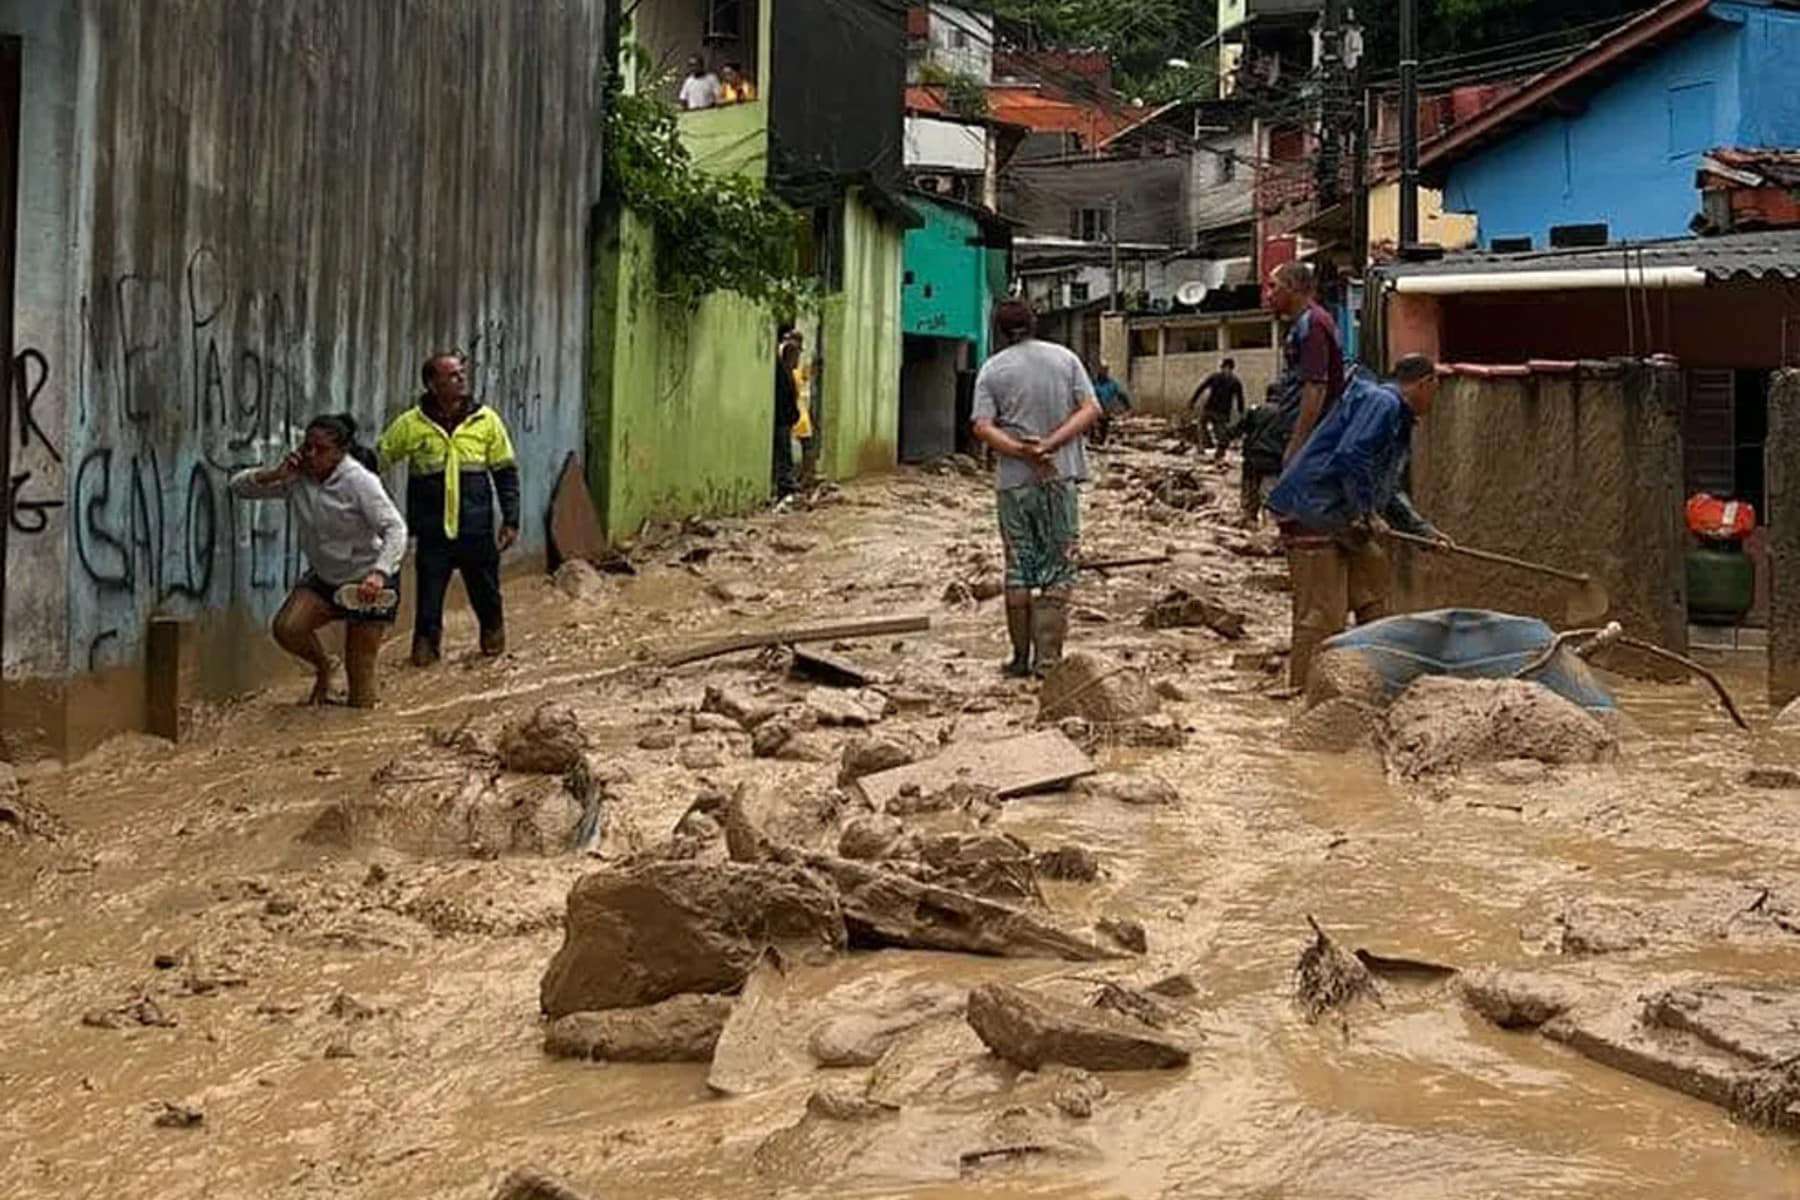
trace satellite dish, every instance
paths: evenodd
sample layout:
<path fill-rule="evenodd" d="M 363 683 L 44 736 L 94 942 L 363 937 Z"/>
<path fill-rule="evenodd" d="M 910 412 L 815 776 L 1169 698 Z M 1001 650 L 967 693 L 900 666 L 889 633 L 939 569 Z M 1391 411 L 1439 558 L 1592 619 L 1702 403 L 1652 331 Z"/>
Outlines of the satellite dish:
<path fill-rule="evenodd" d="M 1182 284 L 1175 293 L 1175 298 L 1182 304 L 1189 307 L 1198 307 L 1206 298 L 1209 293 L 1210 289 L 1207 283 L 1195 280 Z"/>

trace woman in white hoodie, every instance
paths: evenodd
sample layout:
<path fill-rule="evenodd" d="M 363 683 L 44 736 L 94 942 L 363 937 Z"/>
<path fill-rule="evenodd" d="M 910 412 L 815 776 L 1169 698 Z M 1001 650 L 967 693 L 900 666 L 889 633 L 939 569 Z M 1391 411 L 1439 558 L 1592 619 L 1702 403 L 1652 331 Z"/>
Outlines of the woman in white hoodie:
<path fill-rule="evenodd" d="M 351 706 L 372 708 L 377 698 L 376 667 L 380 646 L 397 615 L 399 574 L 408 538 L 405 522 L 373 469 L 375 454 L 356 442 L 357 422 L 348 414 L 317 416 L 307 427 L 302 445 L 276 465 L 239 471 L 230 481 L 231 494 L 243 499 L 287 499 L 309 567 L 271 623 L 276 642 L 313 668 L 316 678 L 309 704 L 328 704 L 336 664 L 320 643 L 317 631 L 336 620 L 346 621 L 345 656 Z"/>

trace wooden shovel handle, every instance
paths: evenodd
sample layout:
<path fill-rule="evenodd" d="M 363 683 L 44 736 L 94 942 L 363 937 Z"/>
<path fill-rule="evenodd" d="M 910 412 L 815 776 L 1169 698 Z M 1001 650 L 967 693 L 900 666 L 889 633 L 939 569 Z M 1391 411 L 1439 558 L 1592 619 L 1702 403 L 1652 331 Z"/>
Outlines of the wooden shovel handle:
<path fill-rule="evenodd" d="M 1458 545 L 1448 546 L 1420 536 L 1389 530 L 1388 536 L 1399 541 L 1447 553 L 1459 554 L 1467 557 L 1546 575 L 1585 585 L 1593 582 L 1589 574 L 1572 572 L 1495 553 Z"/>

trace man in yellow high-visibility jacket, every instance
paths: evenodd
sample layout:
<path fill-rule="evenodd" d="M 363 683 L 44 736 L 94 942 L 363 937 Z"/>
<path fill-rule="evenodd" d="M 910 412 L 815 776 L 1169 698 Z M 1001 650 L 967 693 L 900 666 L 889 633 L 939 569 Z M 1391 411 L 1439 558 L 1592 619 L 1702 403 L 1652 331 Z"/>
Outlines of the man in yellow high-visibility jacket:
<path fill-rule="evenodd" d="M 460 572 L 479 623 L 481 652 L 494 657 L 505 650 L 504 612 L 500 582 L 500 555 L 516 541 L 520 525 L 520 483 L 513 445 L 500 413 L 471 398 L 467 365 L 459 354 L 434 354 L 421 369 L 426 393 L 388 427 L 376 447 L 384 464 L 405 462 L 409 469 L 406 503 L 409 529 L 416 535 L 416 607 L 412 660 L 416 667 L 430 666 L 440 658 L 444 598 L 452 573 Z M 494 512 L 497 499 L 501 521 L 496 531 Z"/>

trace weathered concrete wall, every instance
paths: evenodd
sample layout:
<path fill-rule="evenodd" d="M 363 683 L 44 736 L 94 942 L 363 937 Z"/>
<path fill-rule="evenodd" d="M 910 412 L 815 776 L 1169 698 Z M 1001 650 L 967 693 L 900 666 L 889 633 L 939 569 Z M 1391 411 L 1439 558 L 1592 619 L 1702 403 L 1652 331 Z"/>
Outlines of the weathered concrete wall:
<path fill-rule="evenodd" d="M 1189 401 L 1200 384 L 1217 369 L 1225 357 L 1234 358 L 1236 372 L 1244 384 L 1246 405 L 1254 406 L 1261 403 L 1267 387 L 1280 373 L 1279 352 L 1267 348 L 1204 353 L 1133 356 L 1130 376 L 1133 399 L 1138 410 L 1146 413 L 1169 415 L 1185 412 Z"/>
<path fill-rule="evenodd" d="M 1785 370 L 1774 375 L 1769 396 L 1767 441 L 1765 447 L 1766 481 L 1768 511 L 1763 518 L 1768 541 L 1767 570 L 1769 597 L 1769 646 L 1768 697 L 1771 706 L 1783 706 L 1800 697 L 1800 370 Z"/>
<path fill-rule="evenodd" d="M 84 717 L 71 743 L 141 721 L 143 635 L 152 613 L 196 617 L 203 683 L 218 693 L 259 683 L 243 640 L 255 638 L 303 566 L 283 507 L 230 503 L 224 484 L 230 470 L 279 455 L 314 413 L 351 409 L 372 433 L 416 396 L 418 363 L 431 348 L 459 347 L 470 353 L 477 392 L 506 415 L 522 455 L 527 553 L 542 545 L 542 515 L 561 454 L 579 444 L 586 322 L 587 226 L 597 180 L 602 0 L 420 0 L 404 5 L 338 0 L 88 0 L 56 6 L 0 0 L 0 32 L 22 34 L 29 84 L 22 155 L 28 176 L 17 315 L 33 370 L 14 417 L 22 447 L 6 579 L 8 679 L 79 676 L 68 708 Z"/>
<path fill-rule="evenodd" d="M 631 537 L 646 519 L 673 519 L 695 513 L 741 511 L 767 499 L 771 489 L 775 322 L 766 309 L 726 292 L 706 297 L 695 312 L 684 312 L 656 299 L 654 231 L 631 211 L 607 217 L 597 258 L 593 334 L 596 364 L 590 396 L 588 474 L 609 539 Z"/>
<path fill-rule="evenodd" d="M 1411 494 L 1424 514 L 1462 544 L 1592 575 L 1607 588 L 1613 606 L 1608 618 L 1622 621 L 1628 632 L 1681 653 L 1686 648 L 1685 537 L 1682 520 L 1679 369 L 1634 363 L 1579 373 L 1493 378 L 1460 376 L 1444 381 L 1434 412 L 1416 427 Z M 1401 551 L 1396 556 L 1399 606 L 1406 611 L 1463 605 L 1537 616 L 1560 628 L 1575 585 L 1462 557 Z"/>
<path fill-rule="evenodd" d="M 891 469 L 897 461 L 901 359 L 901 293 L 903 230 L 886 221 L 853 190 L 843 200 L 843 290 L 825 299 L 823 318 L 824 379 L 821 469 L 829 478 L 844 479 L 868 472 Z"/>

